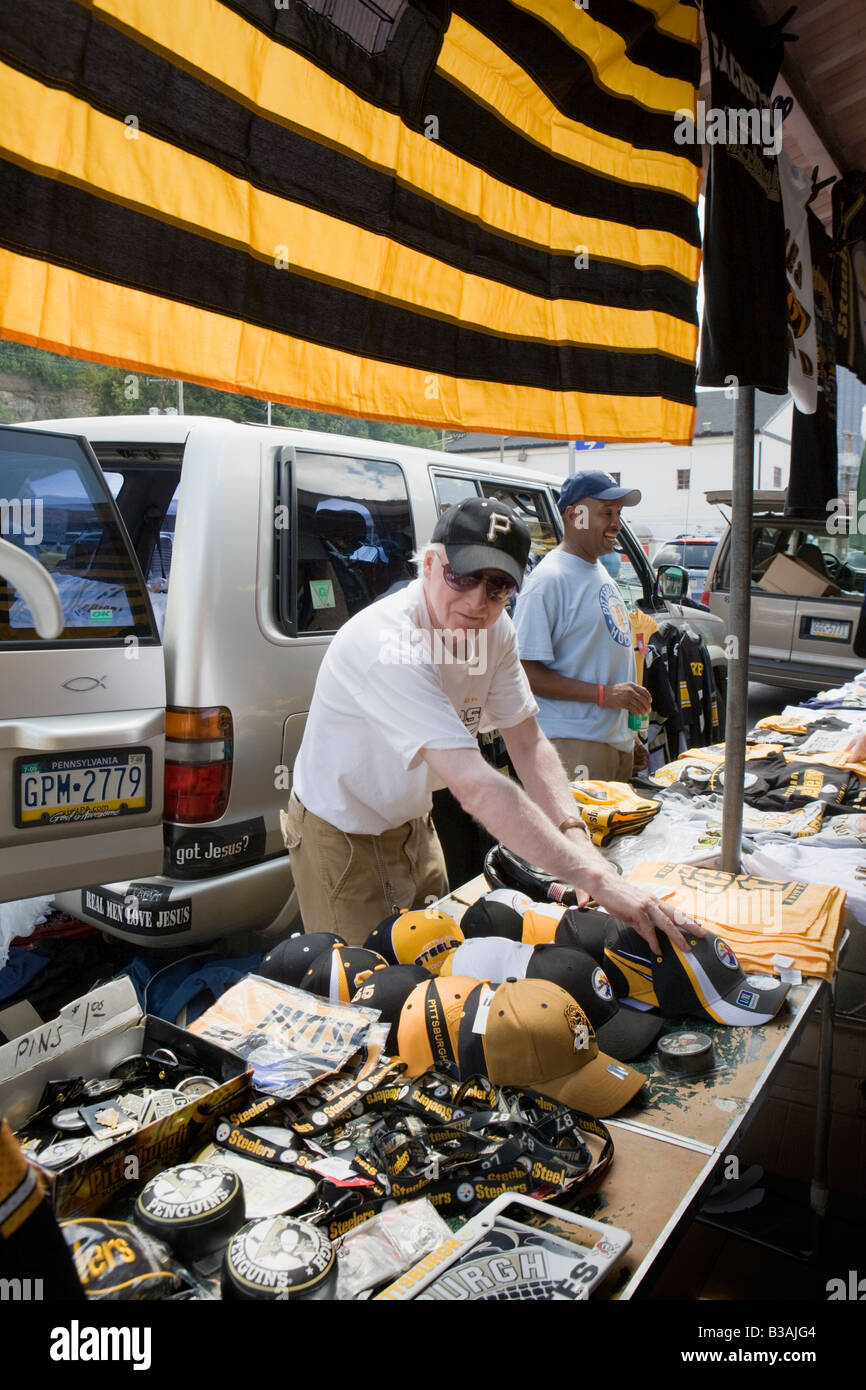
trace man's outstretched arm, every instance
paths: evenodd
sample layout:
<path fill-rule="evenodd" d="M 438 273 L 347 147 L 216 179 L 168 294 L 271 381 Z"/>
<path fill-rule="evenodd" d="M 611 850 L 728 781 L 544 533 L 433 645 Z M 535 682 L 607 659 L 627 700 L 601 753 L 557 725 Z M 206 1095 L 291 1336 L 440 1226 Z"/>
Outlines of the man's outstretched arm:
<path fill-rule="evenodd" d="M 704 936 L 704 929 L 676 909 L 658 900 L 649 892 L 620 878 L 583 834 L 562 834 L 553 820 L 522 788 L 490 767 L 476 749 L 424 750 L 420 754 L 468 813 L 486 827 L 489 833 L 516 853 L 549 874 L 579 890 L 587 892 L 609 912 L 632 925 L 657 954 L 659 949 L 656 931 L 661 931 L 685 951 L 689 949 L 680 925 L 695 935 Z"/>

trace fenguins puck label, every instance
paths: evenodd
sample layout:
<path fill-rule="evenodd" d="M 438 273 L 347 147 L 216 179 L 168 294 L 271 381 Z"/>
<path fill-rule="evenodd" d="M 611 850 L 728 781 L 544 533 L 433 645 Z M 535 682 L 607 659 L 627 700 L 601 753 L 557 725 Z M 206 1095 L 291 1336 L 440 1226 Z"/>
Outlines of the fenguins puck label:
<path fill-rule="evenodd" d="M 226 1251 L 226 1272 L 234 1284 L 252 1293 L 272 1294 L 288 1291 L 303 1297 L 304 1290 L 321 1283 L 329 1274 L 335 1258 L 332 1246 L 323 1233 L 311 1225 L 282 1216 L 247 1223 L 230 1241 Z"/>
<path fill-rule="evenodd" d="M 140 1209 L 151 1221 L 171 1223 L 209 1215 L 217 1212 L 236 1200 L 240 1185 L 237 1175 L 229 1170 L 197 1164 L 189 1164 L 165 1171 L 150 1181 L 139 1196 L 138 1203 Z"/>

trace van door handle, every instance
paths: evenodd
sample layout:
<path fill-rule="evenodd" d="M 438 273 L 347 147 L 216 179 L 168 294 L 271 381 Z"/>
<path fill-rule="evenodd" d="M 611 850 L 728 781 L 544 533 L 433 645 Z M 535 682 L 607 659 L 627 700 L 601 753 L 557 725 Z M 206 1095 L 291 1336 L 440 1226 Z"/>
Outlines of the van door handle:
<path fill-rule="evenodd" d="M 151 740 L 165 733 L 165 710 L 161 707 L 137 712 L 108 713 L 0 721 L 0 748 L 15 748 L 52 752 L 75 751 L 84 748 L 88 750 L 115 745 L 133 745 Z"/>
<path fill-rule="evenodd" d="M 55 580 L 48 570 L 34 556 L 0 537 L 0 574 L 8 580 L 11 586 L 20 592 L 31 612 L 38 636 L 46 640 L 54 640 L 64 631 L 65 623 L 62 604 Z"/>

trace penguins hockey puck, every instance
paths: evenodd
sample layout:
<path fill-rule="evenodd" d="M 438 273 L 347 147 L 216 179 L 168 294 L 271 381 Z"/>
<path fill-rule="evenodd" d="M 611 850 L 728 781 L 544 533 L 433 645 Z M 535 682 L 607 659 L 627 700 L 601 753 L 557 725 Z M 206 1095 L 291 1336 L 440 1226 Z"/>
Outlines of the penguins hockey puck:
<path fill-rule="evenodd" d="M 704 1072 L 713 1066 L 715 1058 L 712 1040 L 706 1034 L 690 1031 L 678 1031 L 660 1037 L 657 1046 L 659 1063 L 662 1069 L 670 1074 L 689 1075 Z"/>
<path fill-rule="evenodd" d="M 175 1092 L 189 1100 L 198 1099 L 216 1089 L 220 1083 L 211 1078 L 203 1075 L 193 1075 L 185 1078 L 176 1085 Z"/>
<path fill-rule="evenodd" d="M 78 1108 L 67 1108 L 56 1112 L 52 1117 L 52 1123 L 59 1130 L 69 1133 L 85 1133 L 89 1126 Z"/>
<path fill-rule="evenodd" d="M 241 1181 L 235 1172 L 214 1164 L 186 1163 L 165 1170 L 149 1181 L 141 1191 L 135 1205 L 135 1220 L 139 1226 L 165 1242 L 181 1257 L 194 1260 L 222 1246 L 244 1221 L 244 1195 Z"/>
<path fill-rule="evenodd" d="M 329 1300 L 336 1294 L 337 1264 L 333 1248 L 323 1232 L 313 1225 L 283 1215 L 247 1223 L 230 1240 L 225 1253 L 222 1278 L 223 1299 Z"/>
<path fill-rule="evenodd" d="M 37 1157 L 38 1164 L 43 1167 L 53 1171 L 64 1167 L 78 1160 L 81 1154 L 82 1144 L 81 1139 L 70 1139 L 55 1143 L 42 1150 Z"/>
<path fill-rule="evenodd" d="M 123 1089 L 124 1083 L 121 1078 L 98 1078 L 85 1081 L 83 1089 L 83 1095 L 86 1099 L 94 1101 L 104 1099 L 114 1095 Z"/>

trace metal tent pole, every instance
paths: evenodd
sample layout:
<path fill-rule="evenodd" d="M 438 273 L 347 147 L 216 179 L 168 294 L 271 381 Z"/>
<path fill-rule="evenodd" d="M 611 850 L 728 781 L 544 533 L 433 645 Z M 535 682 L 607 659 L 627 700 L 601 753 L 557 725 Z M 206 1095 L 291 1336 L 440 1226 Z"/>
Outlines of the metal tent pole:
<path fill-rule="evenodd" d="M 751 569 L 755 396 L 754 387 L 739 387 L 735 398 L 734 413 L 731 547 L 730 552 L 730 610 L 726 645 L 729 652 L 727 674 L 725 779 L 723 809 L 721 859 L 723 871 L 739 873 L 740 863 L 747 715 Z"/>

